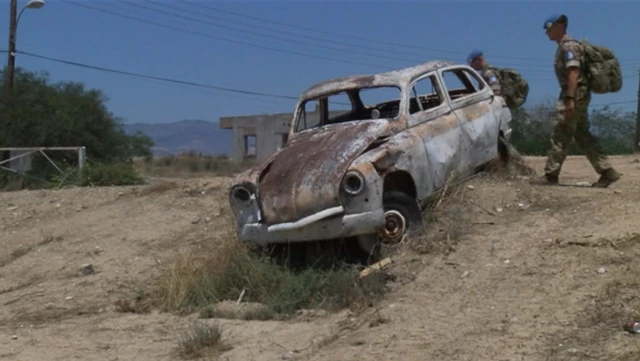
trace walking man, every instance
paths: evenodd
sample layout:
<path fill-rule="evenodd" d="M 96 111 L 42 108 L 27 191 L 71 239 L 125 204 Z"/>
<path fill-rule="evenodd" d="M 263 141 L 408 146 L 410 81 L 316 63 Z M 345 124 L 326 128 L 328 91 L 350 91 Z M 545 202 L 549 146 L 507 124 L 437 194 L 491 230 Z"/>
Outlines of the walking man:
<path fill-rule="evenodd" d="M 489 85 L 496 95 L 501 95 L 501 87 L 500 80 L 498 74 L 496 70 L 489 66 L 485 59 L 481 50 L 474 50 L 468 55 L 467 60 L 468 64 L 477 71 L 484 79 Z"/>
<path fill-rule="evenodd" d="M 554 15 L 545 20 L 543 28 L 551 41 L 555 41 L 559 45 L 555 54 L 554 67 L 560 87 L 560 92 L 556 108 L 556 123 L 551 138 L 551 147 L 548 153 L 543 177 L 538 182 L 542 184 L 558 184 L 561 167 L 566 158 L 571 141 L 574 137 L 578 145 L 583 151 L 596 172 L 600 175 L 599 180 L 591 185 L 595 187 L 607 187 L 620 179 L 620 175 L 609 163 L 606 156 L 601 154 L 597 140 L 589 130 L 588 107 L 591 100 L 591 92 L 587 85 L 584 69 L 585 62 L 582 44 L 567 34 L 568 18 L 564 15 Z"/>

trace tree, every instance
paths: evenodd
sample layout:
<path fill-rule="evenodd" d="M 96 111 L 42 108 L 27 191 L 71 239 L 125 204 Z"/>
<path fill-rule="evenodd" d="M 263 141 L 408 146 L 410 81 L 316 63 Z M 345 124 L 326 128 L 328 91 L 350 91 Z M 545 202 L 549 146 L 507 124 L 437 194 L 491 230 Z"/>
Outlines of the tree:
<path fill-rule="evenodd" d="M 68 146 L 85 146 L 88 159 L 93 163 L 125 163 L 135 156 L 150 156 L 153 144 L 151 138 L 141 133 L 130 136 L 124 132 L 122 121 L 107 109 L 107 96 L 99 89 L 87 89 L 82 83 L 69 81 L 52 83 L 47 72 L 33 72 L 18 68 L 15 74 L 14 86 L 9 98 L 4 87 L 0 92 L 0 147 Z M 77 164 L 77 155 L 61 153 L 51 153 L 50 157 L 55 160 Z"/>
<path fill-rule="evenodd" d="M 0 91 L 0 96 L 4 101 L 0 102 L 0 127 L 2 131 L 0 142 L 2 146 L 26 147 L 41 146 L 86 146 L 88 157 L 97 161 L 123 161 L 134 156 L 143 156 L 149 154 L 153 142 L 147 135 L 139 134 L 130 137 L 124 133 L 121 120 L 108 111 L 106 106 L 107 98 L 102 91 L 95 89 L 86 89 L 82 83 L 74 82 L 62 82 L 51 84 L 47 72 L 35 73 L 20 68 L 16 70 L 14 87 L 9 101 L 4 90 Z"/>
<path fill-rule="evenodd" d="M 513 119 L 512 124 L 513 131 L 512 138 L 512 143 L 522 154 L 543 156 L 547 154 L 550 144 L 550 139 L 555 123 L 555 102 L 551 100 L 527 109 L 521 108 L 512 112 Z M 628 154 L 634 152 L 635 126 L 636 112 L 623 112 L 618 109 L 613 109 L 608 106 L 590 110 L 589 120 L 591 132 L 597 137 L 602 152 L 607 155 L 618 154 Z M 582 154 L 581 150 L 574 141 L 569 151 L 570 155 Z"/>

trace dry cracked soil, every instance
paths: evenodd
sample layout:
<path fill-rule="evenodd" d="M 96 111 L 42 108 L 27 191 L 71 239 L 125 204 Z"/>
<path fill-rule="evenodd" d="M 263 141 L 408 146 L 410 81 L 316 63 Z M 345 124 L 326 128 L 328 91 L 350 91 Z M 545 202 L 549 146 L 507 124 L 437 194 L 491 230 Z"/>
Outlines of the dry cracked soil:
<path fill-rule="evenodd" d="M 640 315 L 640 163 L 637 155 L 610 158 L 624 178 L 608 189 L 585 188 L 576 184 L 595 181 L 596 175 L 584 157 L 569 157 L 563 169 L 560 187 L 533 186 L 524 180 L 477 176 L 458 187 L 455 204 L 442 204 L 443 212 L 429 224 L 428 237 L 416 238 L 395 252 L 388 270 L 397 276 L 385 298 L 361 312 L 344 311 L 282 321 L 205 320 L 220 323 L 227 349 L 216 357 L 221 360 L 450 360 L 640 360 L 640 336 L 622 331 L 623 323 Z M 230 178 L 205 177 L 193 179 L 164 179 L 152 185 L 129 187 L 78 188 L 0 193 L 0 360 L 176 360 L 175 349 L 182 331 L 188 329 L 198 314 L 178 315 L 153 309 L 143 313 L 121 312 L 116 305 L 119 300 L 130 300 L 145 292 L 177 253 L 210 242 L 233 242 L 225 194 Z M 530 157 L 525 160 L 540 173 L 544 159 Z M 93 267 L 84 275 L 79 269 L 87 263 Z"/>

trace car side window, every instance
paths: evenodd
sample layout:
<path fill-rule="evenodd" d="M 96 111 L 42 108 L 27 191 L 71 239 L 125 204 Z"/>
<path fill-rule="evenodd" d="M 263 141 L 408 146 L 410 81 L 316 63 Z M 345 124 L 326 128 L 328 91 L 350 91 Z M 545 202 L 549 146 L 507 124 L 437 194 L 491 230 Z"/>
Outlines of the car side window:
<path fill-rule="evenodd" d="M 439 89 L 439 84 L 435 74 L 431 74 L 417 81 L 413 86 L 411 90 L 410 98 L 409 113 L 414 114 L 430 110 L 443 104 L 444 100 Z"/>
<path fill-rule="evenodd" d="M 462 70 L 463 74 L 465 74 L 472 84 L 476 91 L 481 91 L 484 87 L 484 83 L 480 81 L 479 75 L 480 74 L 465 70 Z"/>
<path fill-rule="evenodd" d="M 442 77 L 450 98 L 454 101 L 459 98 L 474 94 L 480 90 L 482 83 L 470 72 L 464 69 L 450 69 L 442 72 Z"/>

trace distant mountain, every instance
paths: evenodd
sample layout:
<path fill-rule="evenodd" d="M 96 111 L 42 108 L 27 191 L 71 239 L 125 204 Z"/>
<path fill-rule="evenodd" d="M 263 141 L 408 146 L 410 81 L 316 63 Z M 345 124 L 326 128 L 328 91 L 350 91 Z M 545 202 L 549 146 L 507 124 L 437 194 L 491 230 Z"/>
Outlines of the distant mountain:
<path fill-rule="evenodd" d="M 193 151 L 204 154 L 230 154 L 232 147 L 232 130 L 220 129 L 218 122 L 214 122 L 202 120 L 183 120 L 181 121 L 166 123 L 140 123 L 124 124 L 124 129 L 127 134 L 132 134 L 138 131 L 146 134 L 152 138 L 156 144 L 153 150 L 154 155 L 162 156 L 163 155 L 176 154 L 182 152 Z"/>

